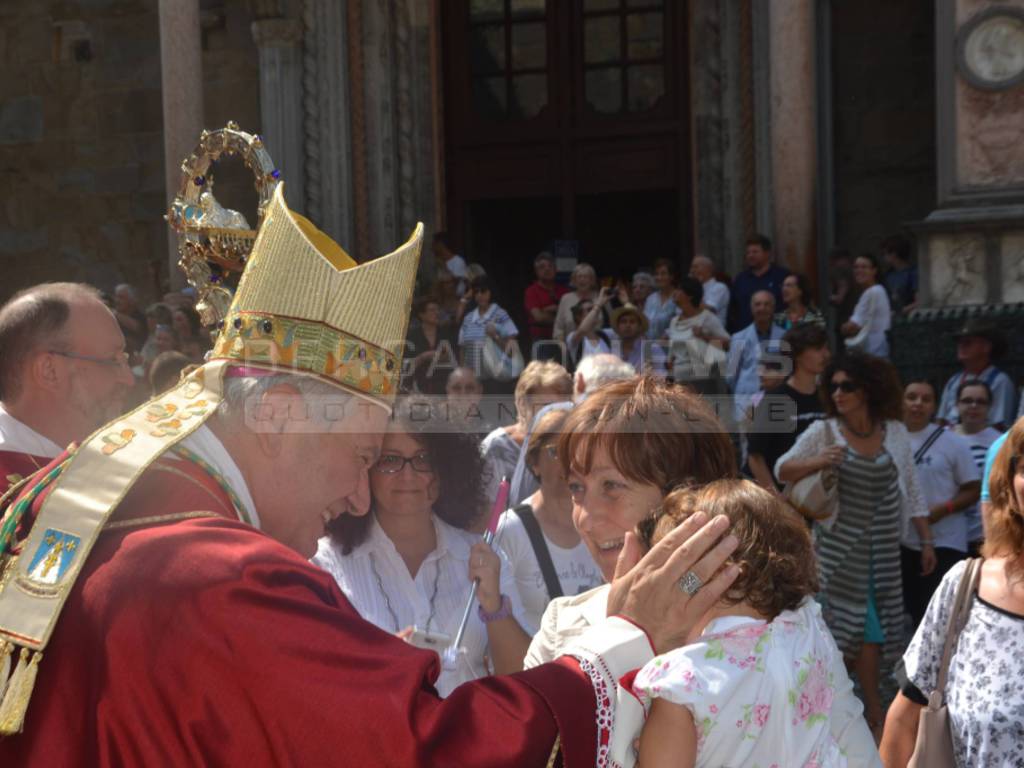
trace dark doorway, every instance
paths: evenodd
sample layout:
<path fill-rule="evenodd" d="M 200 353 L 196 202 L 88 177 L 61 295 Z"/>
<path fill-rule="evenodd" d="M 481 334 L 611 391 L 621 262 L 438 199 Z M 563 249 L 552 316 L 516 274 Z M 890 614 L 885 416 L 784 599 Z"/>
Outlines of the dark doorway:
<path fill-rule="evenodd" d="M 663 256 L 679 258 L 692 240 L 692 211 L 686 3 L 651 0 L 448 0 L 441 3 L 445 112 L 445 173 L 447 228 L 469 262 L 479 262 L 499 282 L 503 305 L 519 319 L 522 292 L 532 277 L 532 257 L 555 240 L 571 243 L 568 251 L 593 264 L 600 277 L 618 277 Z"/>
<path fill-rule="evenodd" d="M 523 199 L 482 200 L 469 203 L 467 215 L 466 252 L 485 266 L 495 285 L 494 300 L 508 311 L 525 336 L 526 321 L 522 290 L 533 280 L 532 258 L 557 238 L 560 230 L 560 206 L 557 198 L 527 198 Z"/>
<path fill-rule="evenodd" d="M 877 252 L 882 238 L 900 231 L 906 223 L 923 219 L 936 207 L 935 85 L 934 3 L 879 0 L 831 3 L 832 103 L 835 218 L 835 242 L 856 254 L 868 251 Z"/>
<path fill-rule="evenodd" d="M 677 194 L 673 191 L 634 191 L 578 196 L 576 209 L 577 231 L 582 247 L 582 257 L 594 266 L 599 275 L 627 279 L 640 268 L 649 268 L 656 259 L 664 257 L 675 258 L 680 254 L 679 233 L 676 218 L 678 214 Z"/>

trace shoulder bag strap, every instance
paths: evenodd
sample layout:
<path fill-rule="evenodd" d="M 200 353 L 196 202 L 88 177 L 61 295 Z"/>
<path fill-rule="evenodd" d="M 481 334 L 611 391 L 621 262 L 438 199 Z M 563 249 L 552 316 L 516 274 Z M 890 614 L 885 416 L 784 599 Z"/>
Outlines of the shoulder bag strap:
<path fill-rule="evenodd" d="M 931 447 L 941 435 L 945 428 L 938 426 L 922 445 L 914 455 L 914 461 L 915 465 L 919 465 Z"/>
<path fill-rule="evenodd" d="M 551 556 L 539 524 L 535 517 L 529 504 L 523 504 L 513 509 L 522 521 L 543 576 L 550 600 L 561 597 L 563 593 Z"/>
<path fill-rule="evenodd" d="M 942 700 L 945 694 L 945 690 L 952 653 L 960 633 L 967 622 L 981 570 L 982 558 L 974 558 L 968 560 L 956 592 L 947 628 L 941 664 L 937 678 L 936 691 Z"/>

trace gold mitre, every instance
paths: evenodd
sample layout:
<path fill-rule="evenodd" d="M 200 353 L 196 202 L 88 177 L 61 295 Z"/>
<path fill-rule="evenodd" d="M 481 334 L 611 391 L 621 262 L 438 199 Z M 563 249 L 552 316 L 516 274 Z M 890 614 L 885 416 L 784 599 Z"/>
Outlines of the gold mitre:
<path fill-rule="evenodd" d="M 392 253 L 360 265 L 339 246 L 306 219 L 287 208 L 280 183 L 275 190 L 210 359 L 224 359 L 238 365 L 312 375 L 387 405 L 393 401 L 399 380 L 401 361 L 424 228 L 419 223 L 406 243 Z"/>

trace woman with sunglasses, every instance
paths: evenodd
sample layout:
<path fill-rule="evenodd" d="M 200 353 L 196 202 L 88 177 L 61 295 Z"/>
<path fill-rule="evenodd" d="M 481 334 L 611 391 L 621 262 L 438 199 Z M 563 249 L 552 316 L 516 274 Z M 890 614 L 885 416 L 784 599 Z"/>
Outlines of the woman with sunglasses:
<path fill-rule="evenodd" d="M 397 418 L 384 438 L 380 457 L 370 472 L 371 512 L 362 518 L 342 514 L 328 526 L 329 536 L 321 540 L 313 562 L 333 575 L 347 598 L 366 620 L 419 646 L 443 653 L 456 636 L 474 576 L 479 576 L 490 549 L 468 530 L 478 519 L 486 504 L 483 494 L 483 462 L 473 438 L 459 434 L 429 432 L 411 420 Z M 443 664 L 435 688 L 445 697 L 459 684 L 488 674 L 485 650 L 498 674 L 519 670 L 528 638 L 516 619 L 524 614 L 510 568 L 506 563 L 495 594 L 478 591 L 481 610 L 472 614 L 462 645 L 465 650 L 453 664 Z M 417 412 L 398 405 L 396 413 Z"/>
<path fill-rule="evenodd" d="M 908 432 L 902 422 L 902 391 L 895 368 L 885 360 L 854 352 L 831 363 L 823 375 L 823 400 L 828 418 L 810 425 L 790 450 L 776 461 L 776 476 L 783 482 L 795 482 L 812 473 L 834 466 L 838 471 L 838 508 L 829 518 L 816 521 L 816 540 L 824 615 L 849 668 L 859 678 L 868 723 L 878 739 L 884 716 L 879 686 L 883 668 L 895 664 L 903 647 L 903 600 L 899 535 L 905 520 L 914 526 L 922 542 L 921 569 L 926 575 L 935 568 L 935 553 L 928 523 L 928 510 L 916 475 Z"/>

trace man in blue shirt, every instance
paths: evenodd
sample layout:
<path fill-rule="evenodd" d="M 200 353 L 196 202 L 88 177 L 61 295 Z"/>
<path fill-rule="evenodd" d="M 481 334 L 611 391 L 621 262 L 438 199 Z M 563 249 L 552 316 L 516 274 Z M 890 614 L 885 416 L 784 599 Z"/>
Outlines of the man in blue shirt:
<path fill-rule="evenodd" d="M 771 250 L 772 246 L 771 242 L 765 235 L 755 234 L 746 240 L 746 261 L 748 268 L 737 275 L 733 282 L 731 301 L 731 322 L 728 328 L 734 332 L 744 329 L 752 322 L 751 303 L 755 293 L 759 291 L 767 291 L 771 293 L 777 306 L 781 306 L 782 300 L 781 290 L 784 279 L 790 274 L 788 270 L 773 263 Z"/>
<path fill-rule="evenodd" d="M 778 358 L 783 329 L 772 321 L 776 304 L 773 295 L 767 290 L 755 292 L 749 304 L 753 322 L 731 337 L 727 362 L 727 378 L 734 397 L 734 407 L 736 420 L 742 424 L 748 415 L 747 410 L 752 398 L 761 388 L 758 366 L 764 353 L 774 353 Z"/>

